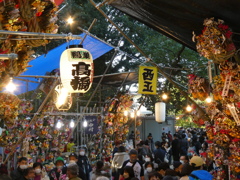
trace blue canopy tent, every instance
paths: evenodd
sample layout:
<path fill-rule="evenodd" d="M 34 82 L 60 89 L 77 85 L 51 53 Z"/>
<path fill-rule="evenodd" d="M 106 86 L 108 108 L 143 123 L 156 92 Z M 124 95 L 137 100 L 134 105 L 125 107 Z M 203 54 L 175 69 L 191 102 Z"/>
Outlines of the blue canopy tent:
<path fill-rule="evenodd" d="M 66 46 L 79 44 L 81 40 L 73 40 L 68 42 L 67 42 L 49 51 L 46 55 L 42 55 L 33 60 L 28 64 L 32 66 L 33 67 L 29 67 L 28 70 L 21 74 L 22 75 L 44 75 L 48 72 L 50 72 L 55 69 L 60 67 L 60 57 L 62 53 L 66 48 Z M 105 43 L 100 41 L 95 38 L 88 35 L 83 43 L 83 47 L 89 51 L 90 51 L 94 60 L 113 49 L 114 48 Z M 29 91 L 33 90 L 37 88 L 39 84 L 31 82 L 27 82 L 28 84 L 27 89 L 26 86 L 26 82 L 19 80 L 13 80 L 15 81 L 13 82 L 17 84 L 17 89 L 15 93 L 16 94 L 20 94 L 24 93 L 28 90 Z M 36 78 L 25 78 L 21 77 L 21 79 L 25 79 L 33 81 L 36 81 Z M 84 33 L 79 36 L 83 37 L 85 35 Z"/>

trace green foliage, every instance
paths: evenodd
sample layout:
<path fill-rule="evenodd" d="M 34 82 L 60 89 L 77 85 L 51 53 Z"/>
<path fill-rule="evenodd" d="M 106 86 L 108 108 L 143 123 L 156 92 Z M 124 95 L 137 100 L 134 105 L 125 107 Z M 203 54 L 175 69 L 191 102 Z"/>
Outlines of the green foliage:
<path fill-rule="evenodd" d="M 183 90 L 187 90 L 187 75 L 193 73 L 206 77 L 206 66 L 207 60 L 201 57 L 194 51 L 184 47 L 180 44 L 146 26 L 110 6 L 104 6 L 103 9 L 106 13 L 133 41 L 161 67 L 164 68 L 166 73 L 175 81 L 183 86 Z M 89 1 L 83 0 L 68 0 L 67 3 L 70 4 L 59 13 L 59 33 L 69 33 L 78 34 L 82 33 L 77 27 L 79 26 L 87 30 L 95 17 L 98 21 L 92 28 L 91 33 L 115 46 L 120 45 L 121 50 L 128 54 L 119 53 L 115 59 L 111 68 L 108 73 L 115 73 L 121 71 L 137 70 L 139 65 L 143 63 L 145 59 L 127 40 L 122 37 L 115 27 L 108 23 L 104 17 L 91 5 Z M 176 115 L 181 111 L 186 104 L 186 100 L 181 95 L 180 91 L 167 81 L 161 83 L 159 82 L 158 88 L 159 94 L 166 91 L 169 95 L 167 102 L 168 115 Z M 106 68 L 106 65 L 112 57 L 113 51 L 112 51 L 100 57 L 94 61 L 95 67 L 95 75 L 102 74 Z M 159 100 L 159 96 L 148 96 L 148 98 L 144 104 L 149 110 L 154 110 L 154 104 Z M 114 94 L 117 88 L 112 88 L 111 91 L 101 93 L 101 99 L 100 96 L 100 92 L 95 96 L 93 101 L 104 101 L 107 96 Z M 92 89 L 82 97 L 79 98 L 82 100 L 80 105 L 84 105 L 94 90 L 95 84 Z M 47 51 L 64 42 L 63 39 L 59 41 L 53 41 L 46 46 Z M 66 23 L 66 21 L 69 16 L 73 17 L 74 22 L 71 26 Z M 37 49 L 36 50 L 37 55 L 44 53 L 45 47 Z M 74 111 L 76 106 L 75 105 L 70 111 Z M 95 0 L 95 2 L 100 2 L 101 0 Z M 90 105 L 93 106 L 94 102 Z"/>

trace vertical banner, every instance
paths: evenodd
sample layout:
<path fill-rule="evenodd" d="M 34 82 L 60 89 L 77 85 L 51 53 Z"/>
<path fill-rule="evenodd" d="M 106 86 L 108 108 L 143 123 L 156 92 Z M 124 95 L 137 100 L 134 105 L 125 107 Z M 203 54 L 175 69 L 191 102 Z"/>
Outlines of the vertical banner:
<path fill-rule="evenodd" d="M 156 67 L 140 66 L 139 67 L 139 86 L 138 93 L 143 94 L 149 94 L 156 95 L 157 93 L 157 80 L 158 74 L 157 69 Z"/>
<path fill-rule="evenodd" d="M 96 116 L 85 116 L 85 120 L 87 121 L 87 127 L 85 127 L 85 133 L 88 134 L 97 134 L 98 132 L 98 117 Z"/>

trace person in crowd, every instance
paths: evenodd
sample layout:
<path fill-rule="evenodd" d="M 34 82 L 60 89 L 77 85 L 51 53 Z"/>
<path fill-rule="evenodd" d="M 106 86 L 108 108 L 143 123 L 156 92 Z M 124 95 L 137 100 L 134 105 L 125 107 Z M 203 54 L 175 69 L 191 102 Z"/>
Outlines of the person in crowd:
<path fill-rule="evenodd" d="M 184 134 L 182 134 L 182 139 L 180 141 L 180 146 L 181 150 L 180 148 L 180 154 L 183 155 L 187 155 L 187 151 L 189 147 L 189 144 L 187 138 L 186 140 L 186 135 Z"/>
<path fill-rule="evenodd" d="M 184 155 L 180 157 L 180 162 L 183 164 L 188 164 L 189 162 L 189 157 L 186 155 Z"/>
<path fill-rule="evenodd" d="M 148 180 L 149 176 L 149 174 L 153 172 L 154 171 L 154 167 L 153 163 L 149 162 L 146 162 L 145 165 L 144 178 L 146 180 Z"/>
<path fill-rule="evenodd" d="M 147 138 L 146 142 L 149 147 L 151 152 L 153 152 L 155 148 L 154 147 L 154 143 L 153 138 L 151 133 L 150 132 Z"/>
<path fill-rule="evenodd" d="M 97 170 L 93 171 L 92 176 L 92 178 L 90 179 L 95 180 L 98 178 L 96 177 L 105 176 L 109 178 L 110 178 L 111 175 L 107 172 L 103 170 L 104 164 L 102 161 L 98 161 L 96 164 L 96 169 Z"/>
<path fill-rule="evenodd" d="M 69 156 L 69 164 L 77 164 L 78 160 L 78 158 L 76 154 L 75 153 L 71 153 Z M 78 177 L 82 180 L 87 180 L 87 178 L 84 172 L 83 171 L 83 170 L 79 165 L 78 168 L 79 166 L 78 171 L 79 172 Z"/>
<path fill-rule="evenodd" d="M 142 164 L 137 160 L 138 156 L 138 154 L 136 150 L 132 149 L 129 153 L 129 155 L 130 159 L 124 162 L 122 167 L 121 170 L 121 174 L 119 178 L 121 180 L 123 177 L 124 172 L 124 168 L 127 166 L 131 166 L 133 169 L 134 173 L 134 177 L 138 178 L 140 180 L 144 180 L 144 170 Z"/>
<path fill-rule="evenodd" d="M 136 148 L 135 145 L 135 136 L 134 131 L 131 131 L 131 134 L 130 134 L 128 139 L 130 140 L 128 141 L 132 141 L 135 148 Z"/>
<path fill-rule="evenodd" d="M 196 155 L 196 149 L 192 142 L 190 142 L 189 145 L 187 156 L 190 157 L 194 157 L 192 156 Z"/>
<path fill-rule="evenodd" d="M 30 167 L 26 169 L 23 171 L 23 178 L 17 180 L 31 180 L 35 178 L 35 172 L 33 167 Z"/>
<path fill-rule="evenodd" d="M 123 163 L 129 159 L 129 156 L 127 152 L 126 153 L 126 148 L 124 146 L 120 146 L 118 149 L 118 152 L 116 153 L 115 154 L 112 161 L 112 174 L 115 180 L 118 180 L 119 179 L 119 175 L 121 167 L 122 167 Z"/>
<path fill-rule="evenodd" d="M 80 149 L 77 163 L 80 168 L 81 168 L 85 175 L 87 180 L 90 180 L 90 173 L 92 170 L 91 166 L 90 165 L 89 161 L 86 155 L 86 149 L 83 147 L 80 148 Z"/>
<path fill-rule="evenodd" d="M 202 146 L 200 142 L 199 143 L 199 138 L 197 138 L 197 141 L 192 141 L 194 147 L 197 155 L 199 156 L 199 152 Z"/>
<path fill-rule="evenodd" d="M 136 178 L 135 177 L 134 171 L 132 166 L 125 166 L 123 169 L 123 174 L 122 175 L 124 180 L 131 180 L 132 178 Z"/>
<path fill-rule="evenodd" d="M 157 172 L 161 174 L 163 176 L 165 176 L 165 173 L 167 169 L 170 169 L 169 164 L 165 162 L 161 162 L 163 163 L 160 163 L 157 169 Z"/>
<path fill-rule="evenodd" d="M 149 180 L 162 180 L 163 178 L 163 176 L 157 172 L 152 172 L 154 173 L 149 174 Z"/>
<path fill-rule="evenodd" d="M 64 163 L 64 159 L 62 157 L 58 157 L 55 162 L 55 166 L 57 166 L 51 170 L 48 175 L 50 179 L 51 180 L 59 180 L 66 177 L 67 169 L 67 168 Z"/>
<path fill-rule="evenodd" d="M 44 171 L 43 166 L 40 162 L 36 162 L 33 164 L 34 172 L 35 172 L 35 176 L 34 180 L 49 180 L 49 177 L 48 177 L 46 172 Z"/>
<path fill-rule="evenodd" d="M 167 176 L 163 177 L 163 180 L 178 180 L 178 177 L 174 176 Z"/>
<path fill-rule="evenodd" d="M 158 164 L 154 162 L 154 159 L 151 153 L 150 153 L 146 155 L 144 161 L 145 163 L 149 162 L 153 163 L 154 166 L 153 166 L 155 170 L 158 166 Z M 144 164 L 144 166 L 145 166 L 145 165 Z"/>
<path fill-rule="evenodd" d="M 174 138 L 172 142 L 172 149 L 173 159 L 174 161 L 178 161 L 180 157 L 180 142 L 178 138 L 178 135 L 176 134 L 174 134 Z"/>
<path fill-rule="evenodd" d="M 6 174 L 7 176 L 8 174 L 7 166 L 4 164 L 3 163 L 3 158 L 1 153 L 0 156 L 0 175 Z"/>
<path fill-rule="evenodd" d="M 187 164 L 183 164 L 181 171 L 181 176 L 180 180 L 189 180 L 188 176 L 192 173 L 193 169 L 193 168 L 190 164 L 186 163 Z"/>
<path fill-rule="evenodd" d="M 112 157 L 114 158 L 115 153 L 119 152 L 118 151 L 118 148 L 121 146 L 122 142 L 120 141 L 116 141 L 115 144 L 115 148 L 114 146 Z"/>
<path fill-rule="evenodd" d="M 75 144 L 74 143 L 74 139 L 72 137 L 67 145 L 67 152 L 72 152 L 73 151 L 72 148 Z"/>
<path fill-rule="evenodd" d="M 156 141 L 155 144 L 156 150 L 155 148 L 154 153 L 155 163 L 160 164 L 158 163 L 164 162 L 165 155 L 166 153 L 161 147 L 161 143 L 158 141 Z"/>
<path fill-rule="evenodd" d="M 193 156 L 190 161 L 190 165 L 194 168 L 193 169 L 192 173 L 188 176 L 189 178 L 189 180 L 193 180 L 197 179 L 202 180 L 212 180 L 213 178 L 213 177 L 208 171 L 204 170 L 201 169 L 203 169 L 204 161 L 201 157 L 197 156 Z"/>
<path fill-rule="evenodd" d="M 165 132 L 163 132 L 162 135 L 161 140 L 162 138 L 162 142 L 168 142 L 168 140 L 167 136 Z"/>
<path fill-rule="evenodd" d="M 11 179 L 8 175 L 4 174 L 0 176 L 0 180 L 11 180 Z"/>
<path fill-rule="evenodd" d="M 142 157 L 145 157 L 148 153 L 144 147 L 143 149 L 143 144 L 140 142 L 141 143 L 137 144 L 137 148 L 136 148 L 138 152 L 138 156 L 141 157 L 139 156 L 143 156 L 140 158 L 139 159 L 139 160 L 143 158 Z"/>
<path fill-rule="evenodd" d="M 98 176 L 96 180 L 108 180 L 110 179 L 105 176 L 100 176 L 99 178 Z"/>
<path fill-rule="evenodd" d="M 81 180 L 78 176 L 78 172 L 79 168 L 78 165 L 74 163 L 75 164 L 71 163 L 73 164 L 69 164 L 67 168 L 67 176 L 69 180 Z"/>
<path fill-rule="evenodd" d="M 165 157 L 164 161 L 170 164 L 171 164 L 171 157 L 172 153 L 171 146 L 169 148 L 169 143 L 167 142 L 163 142 L 161 143 L 161 147 L 165 152 Z"/>
<path fill-rule="evenodd" d="M 167 169 L 165 172 L 165 176 L 172 176 L 177 177 L 178 176 L 177 172 L 171 169 Z"/>
<path fill-rule="evenodd" d="M 181 171 L 183 166 L 181 162 L 177 161 L 174 161 L 173 163 L 174 171 L 178 174 L 176 175 L 180 177 L 181 175 Z"/>
<path fill-rule="evenodd" d="M 12 180 L 17 180 L 22 179 L 24 178 L 23 173 L 24 170 L 28 168 L 28 159 L 26 157 L 22 157 L 18 159 L 17 165 L 17 169 L 16 169 L 10 173 L 10 178 L 11 176 Z"/>
<path fill-rule="evenodd" d="M 170 144 L 171 142 L 172 144 L 173 139 L 172 135 L 170 131 L 168 131 L 167 136 Z"/>

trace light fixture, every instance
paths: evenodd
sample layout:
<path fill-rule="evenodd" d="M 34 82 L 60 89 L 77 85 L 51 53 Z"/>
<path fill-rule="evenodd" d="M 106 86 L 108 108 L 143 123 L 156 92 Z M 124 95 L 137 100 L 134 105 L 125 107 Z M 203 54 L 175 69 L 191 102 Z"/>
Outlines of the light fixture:
<path fill-rule="evenodd" d="M 164 93 L 162 96 L 163 101 L 164 100 L 168 99 L 168 95 Z"/>
<path fill-rule="evenodd" d="M 59 119 L 56 125 L 56 128 L 59 129 L 62 127 L 62 123 Z"/>
<path fill-rule="evenodd" d="M 212 101 L 212 97 L 209 96 L 205 99 L 206 103 L 211 103 Z"/>
<path fill-rule="evenodd" d="M 70 128 L 73 128 L 75 125 L 74 121 L 72 119 L 70 122 Z"/>
<path fill-rule="evenodd" d="M 135 117 L 135 113 L 133 112 L 132 111 L 130 115 L 132 119 L 133 118 Z"/>
<path fill-rule="evenodd" d="M 141 112 L 139 111 L 137 111 L 136 115 L 139 116 L 141 115 Z"/>
<path fill-rule="evenodd" d="M 178 116 L 176 116 L 176 120 L 179 120 L 181 118 Z"/>
<path fill-rule="evenodd" d="M 67 89 L 66 89 L 62 87 L 60 90 L 60 92 L 57 100 L 57 104 L 60 106 L 64 104 L 68 96 L 68 93 Z"/>
<path fill-rule="evenodd" d="M 70 16 L 67 20 L 68 25 L 69 24 L 72 24 L 73 22 L 73 18 Z"/>
<path fill-rule="evenodd" d="M 16 90 L 16 86 L 13 82 L 13 78 L 11 77 L 9 82 L 7 86 L 6 85 L 6 90 L 10 92 L 14 92 Z"/>
<path fill-rule="evenodd" d="M 186 108 L 187 113 L 188 112 L 191 112 L 192 110 L 192 108 L 189 104 Z"/>
<path fill-rule="evenodd" d="M 124 111 L 124 116 L 128 116 L 128 111 Z"/>
<path fill-rule="evenodd" d="M 84 127 L 86 128 L 88 125 L 87 121 L 85 120 L 84 119 L 83 126 Z"/>

